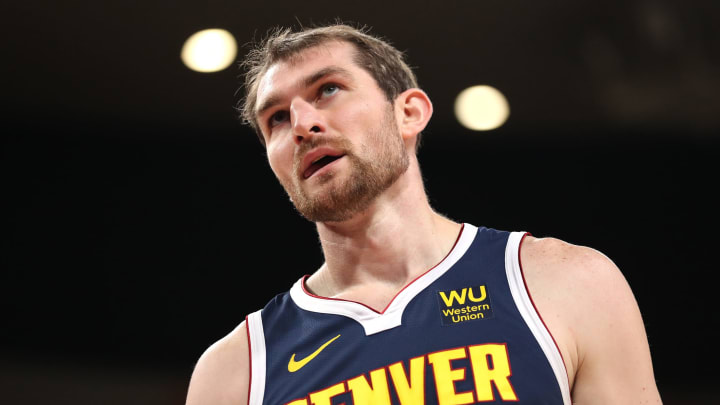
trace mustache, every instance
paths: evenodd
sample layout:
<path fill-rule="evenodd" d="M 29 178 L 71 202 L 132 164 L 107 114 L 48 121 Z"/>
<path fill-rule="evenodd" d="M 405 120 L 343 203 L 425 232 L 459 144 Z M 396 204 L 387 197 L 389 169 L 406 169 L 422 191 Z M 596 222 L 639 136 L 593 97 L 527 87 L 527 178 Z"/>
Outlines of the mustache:
<path fill-rule="evenodd" d="M 312 150 L 319 147 L 328 147 L 342 151 L 343 154 L 352 155 L 350 142 L 343 138 L 316 137 L 302 143 L 296 151 L 293 162 L 293 168 L 296 173 L 299 170 L 305 155 Z"/>

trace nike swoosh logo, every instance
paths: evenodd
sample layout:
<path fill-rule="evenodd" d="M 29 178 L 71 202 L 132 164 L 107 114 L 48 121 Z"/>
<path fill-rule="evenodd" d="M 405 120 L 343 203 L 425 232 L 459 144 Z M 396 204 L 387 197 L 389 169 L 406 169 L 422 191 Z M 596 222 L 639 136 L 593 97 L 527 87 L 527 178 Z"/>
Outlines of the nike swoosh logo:
<path fill-rule="evenodd" d="M 294 352 L 288 364 L 288 372 L 296 372 L 312 360 L 322 351 L 330 344 L 341 336 L 340 334 L 325 343 L 316 350 L 311 354 L 303 359 L 299 360 L 300 361 L 295 361 L 295 354 Z"/>

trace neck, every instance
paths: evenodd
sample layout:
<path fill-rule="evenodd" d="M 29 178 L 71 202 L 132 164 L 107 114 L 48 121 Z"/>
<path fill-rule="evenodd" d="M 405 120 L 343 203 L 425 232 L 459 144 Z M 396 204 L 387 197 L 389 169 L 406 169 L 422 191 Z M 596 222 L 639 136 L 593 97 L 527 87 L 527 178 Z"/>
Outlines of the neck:
<path fill-rule="evenodd" d="M 347 221 L 330 223 L 316 223 L 326 263 L 308 280 L 307 285 L 314 293 L 323 296 L 350 299 L 361 302 L 374 308 L 381 307 L 408 283 L 437 264 L 450 252 L 462 226 L 434 212 L 428 202 L 424 191 L 417 161 L 413 159 L 408 171 L 389 189 L 384 193 L 366 210 Z"/>

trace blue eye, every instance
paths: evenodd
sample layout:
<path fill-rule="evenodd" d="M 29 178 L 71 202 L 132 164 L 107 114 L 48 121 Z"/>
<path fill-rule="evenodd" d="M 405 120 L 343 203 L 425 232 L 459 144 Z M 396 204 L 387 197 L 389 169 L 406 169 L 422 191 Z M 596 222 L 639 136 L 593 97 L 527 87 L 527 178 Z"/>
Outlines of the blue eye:
<path fill-rule="evenodd" d="M 278 111 L 271 115 L 269 119 L 269 125 L 272 127 L 281 123 L 287 120 L 289 116 L 289 112 L 282 110 Z"/>
<path fill-rule="evenodd" d="M 327 84 L 321 88 L 321 95 L 327 97 L 327 96 L 331 96 L 338 92 L 340 90 L 339 86 L 338 86 L 334 84 Z"/>

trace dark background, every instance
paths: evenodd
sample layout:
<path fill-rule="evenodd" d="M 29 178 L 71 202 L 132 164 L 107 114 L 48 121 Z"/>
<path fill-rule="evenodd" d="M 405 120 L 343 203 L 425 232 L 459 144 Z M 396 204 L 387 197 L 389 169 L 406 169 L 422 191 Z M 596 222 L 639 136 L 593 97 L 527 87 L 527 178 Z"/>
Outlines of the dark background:
<path fill-rule="evenodd" d="M 597 248 L 616 262 L 632 286 L 645 319 L 659 388 L 666 404 L 718 403 L 718 323 L 715 298 L 718 157 L 720 150 L 720 8 L 716 1 L 476 1 L 408 2 L 368 1 L 340 6 L 338 2 L 140 1 L 39 1 L 3 6 L 2 18 L 2 239 L 0 283 L 0 391 L 3 404 L 182 404 L 194 363 L 204 350 L 276 294 L 323 262 L 313 225 L 298 216 L 274 178 L 254 134 L 240 125 L 233 107 L 239 97 L 239 70 L 234 67 L 215 74 L 192 73 L 178 58 L 183 41 L 196 30 L 219 27 L 231 31 L 241 44 L 262 36 L 270 26 L 321 23 L 338 18 L 367 25 L 406 52 L 436 109 L 419 155 L 431 203 L 440 212 L 460 221 L 508 230 L 523 230 Z M 511 115 L 504 127 L 485 133 L 463 129 L 452 116 L 453 99 L 463 88 L 487 83 L 501 90 L 510 101 Z"/>

